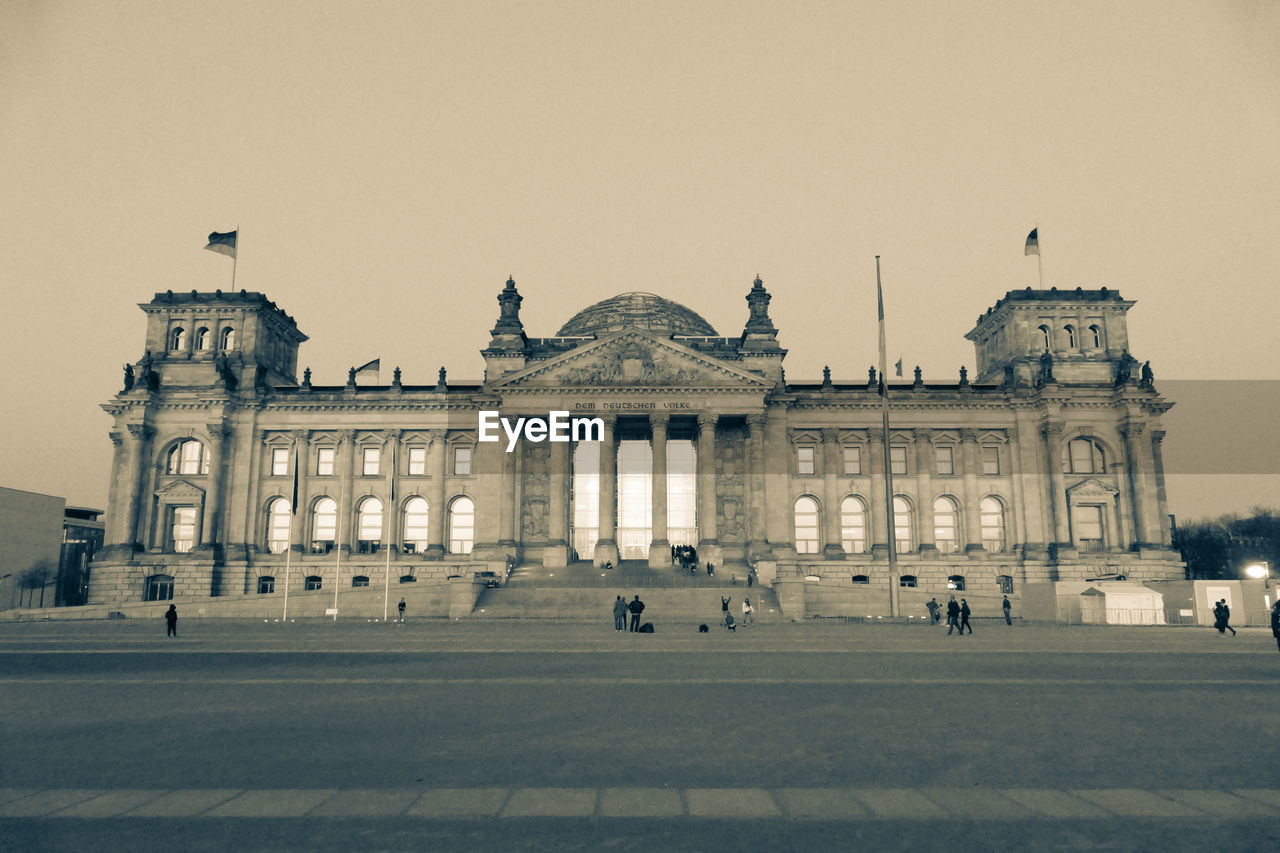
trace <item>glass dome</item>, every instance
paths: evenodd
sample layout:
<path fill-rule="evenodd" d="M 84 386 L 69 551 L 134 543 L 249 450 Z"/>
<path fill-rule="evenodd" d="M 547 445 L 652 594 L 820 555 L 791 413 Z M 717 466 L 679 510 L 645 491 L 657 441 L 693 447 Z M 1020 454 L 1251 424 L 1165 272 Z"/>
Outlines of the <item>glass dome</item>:
<path fill-rule="evenodd" d="M 717 337 L 717 332 L 703 317 L 682 305 L 650 293 L 642 292 L 628 292 L 605 299 L 580 311 L 562 326 L 556 336 L 582 336 L 616 331 L 626 328 L 638 328 L 678 335 Z"/>

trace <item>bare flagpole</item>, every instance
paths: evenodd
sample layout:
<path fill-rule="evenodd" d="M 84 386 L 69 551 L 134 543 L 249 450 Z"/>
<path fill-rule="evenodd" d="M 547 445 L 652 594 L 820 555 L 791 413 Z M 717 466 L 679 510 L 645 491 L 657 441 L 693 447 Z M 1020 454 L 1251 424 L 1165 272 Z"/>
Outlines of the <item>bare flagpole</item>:
<path fill-rule="evenodd" d="M 335 570 L 333 620 L 336 623 L 338 616 L 338 593 L 340 585 L 341 552 L 342 544 L 340 519 L 342 514 L 346 512 L 344 508 L 345 504 L 345 487 L 340 488 L 340 498 L 338 510 L 337 552 Z M 353 464 L 349 459 L 347 464 Z"/>
<path fill-rule="evenodd" d="M 298 471 L 297 467 L 298 459 L 296 440 L 295 436 L 292 465 L 293 471 L 293 490 L 291 498 L 291 515 L 288 545 L 286 551 L 286 574 L 284 588 L 284 601 L 282 621 L 287 623 L 288 599 L 291 568 L 292 535 L 293 521 L 297 514 L 298 482 Z"/>
<path fill-rule="evenodd" d="M 896 618 L 899 614 L 893 478 L 892 480 L 891 444 L 889 428 L 889 409 L 887 379 L 886 333 L 880 267 L 880 256 L 876 255 L 876 261 L 879 334 L 879 364 L 880 376 L 879 389 L 882 407 L 883 450 L 886 499 L 887 552 L 889 579 L 889 602 L 891 618 Z"/>
<path fill-rule="evenodd" d="M 396 446 L 397 442 L 393 440 L 391 450 L 391 481 L 389 503 L 384 521 L 388 535 L 392 530 L 393 514 L 395 509 Z M 384 606 L 384 623 L 388 621 L 389 609 L 389 579 L 391 548 L 393 543 L 389 534 L 385 544 L 386 552 Z"/>

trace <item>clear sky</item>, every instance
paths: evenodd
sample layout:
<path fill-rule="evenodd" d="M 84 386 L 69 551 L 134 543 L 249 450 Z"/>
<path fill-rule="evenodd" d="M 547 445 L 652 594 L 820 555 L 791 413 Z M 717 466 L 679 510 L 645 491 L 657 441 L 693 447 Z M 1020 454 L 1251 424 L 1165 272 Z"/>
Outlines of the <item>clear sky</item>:
<path fill-rule="evenodd" d="M 1139 302 L 1129 316 L 1131 351 L 1163 380 L 1280 379 L 1280 156 L 1280 5 L 1273 2 L 677 2 L 5 2 L 0 4 L 0 275 L 3 288 L 0 485 L 64 496 L 73 504 L 106 506 L 110 418 L 98 407 L 120 388 L 121 366 L 142 356 L 145 318 L 135 305 L 162 291 L 230 289 L 231 259 L 201 249 L 209 232 L 241 228 L 236 287 L 268 293 L 311 338 L 300 354 L 317 384 L 342 384 L 348 367 L 379 357 L 409 384 L 430 383 L 442 363 L 453 380 L 479 379 L 499 289 L 511 273 L 525 298 L 522 317 L 530 336 L 550 335 L 582 306 L 622 291 L 649 290 L 687 304 L 727 336 L 741 332 L 752 277 L 764 277 L 792 379 L 862 378 L 875 357 L 874 254 L 883 255 L 890 353 L 941 382 L 974 362 L 965 331 L 1006 290 L 1037 285 L 1036 259 L 1022 255 L 1026 232 L 1039 223 L 1046 287 L 1110 287 Z M 1275 450 L 1276 383 L 1262 382 L 1248 412 L 1173 410 L 1166 447 L 1171 469 L 1191 471 L 1216 421 L 1230 420 L 1239 454 L 1226 467 L 1173 478 L 1169 503 L 1181 519 L 1280 501 Z"/>

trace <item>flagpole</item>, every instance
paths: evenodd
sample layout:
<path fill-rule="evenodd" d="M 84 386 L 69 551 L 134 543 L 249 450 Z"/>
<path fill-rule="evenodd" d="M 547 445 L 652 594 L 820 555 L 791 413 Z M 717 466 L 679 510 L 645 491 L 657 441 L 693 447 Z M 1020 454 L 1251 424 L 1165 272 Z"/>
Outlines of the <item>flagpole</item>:
<path fill-rule="evenodd" d="M 1036 252 L 1037 260 L 1040 290 L 1044 290 L 1044 285 L 1042 262 L 1043 253 L 1042 250 L 1042 241 L 1038 232 L 1038 221 L 1035 226 L 1035 230 L 1037 235 L 1037 254 Z"/>
<path fill-rule="evenodd" d="M 338 593 L 340 585 L 341 551 L 342 545 L 341 532 L 342 532 L 340 523 L 337 535 L 337 550 L 335 570 L 333 620 L 336 624 L 338 613 Z M 340 488 L 340 498 L 338 511 L 340 522 L 341 515 L 346 512 L 343 508 L 345 504 L 345 488 Z"/>
<path fill-rule="evenodd" d="M 883 454 L 886 502 L 887 550 L 889 581 L 889 601 L 890 617 L 895 618 L 899 615 L 897 577 L 897 563 L 893 488 L 887 376 L 886 336 L 879 254 L 876 258 L 879 333 L 880 386 L 881 392 L 883 440 Z"/>
<path fill-rule="evenodd" d="M 392 529 L 393 516 L 390 514 L 395 512 L 395 478 L 396 474 L 395 443 L 393 441 L 391 451 L 391 482 L 388 511 L 384 521 L 388 535 Z M 387 535 L 387 542 L 383 544 L 386 549 L 384 602 L 384 623 L 388 621 L 389 609 L 389 578 L 391 547 L 391 536 Z"/>
<path fill-rule="evenodd" d="M 232 286 L 231 290 L 235 292 L 236 273 L 238 258 L 238 254 L 240 239 L 240 226 L 237 225 L 235 232 L 235 251 L 233 254 L 233 271 Z"/>
<path fill-rule="evenodd" d="M 291 563 L 292 537 L 293 520 L 297 514 L 298 473 L 297 464 L 298 460 L 296 438 L 293 450 L 293 491 L 291 497 L 291 520 L 289 532 L 289 541 L 286 553 L 286 573 L 284 589 L 284 600 L 282 622 L 287 622 L 288 600 Z"/>

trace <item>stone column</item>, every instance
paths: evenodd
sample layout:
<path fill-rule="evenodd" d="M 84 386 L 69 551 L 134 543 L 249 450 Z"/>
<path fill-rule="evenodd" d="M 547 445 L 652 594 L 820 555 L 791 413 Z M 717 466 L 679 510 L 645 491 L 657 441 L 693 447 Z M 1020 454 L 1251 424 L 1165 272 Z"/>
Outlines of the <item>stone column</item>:
<path fill-rule="evenodd" d="M 298 484 L 297 495 L 297 505 L 292 507 L 294 513 L 291 519 L 290 528 L 291 547 L 295 549 L 294 553 L 306 553 L 309 549 L 309 545 L 305 540 L 307 533 L 307 510 L 311 453 L 310 444 L 311 431 L 301 430 L 293 433 L 294 447 L 295 451 L 293 461 Z M 290 494 L 291 502 L 294 497 Z"/>
<path fill-rule="evenodd" d="M 719 417 L 715 414 L 703 413 L 696 416 L 699 429 L 697 452 L 697 492 L 699 537 L 698 550 L 718 549 L 717 524 L 718 509 L 717 502 L 715 430 Z M 705 554 L 700 554 L 700 560 L 705 562 L 707 558 Z"/>
<path fill-rule="evenodd" d="M 569 544 L 568 515 L 569 499 L 568 492 L 573 445 L 568 442 L 556 442 L 551 444 L 551 463 L 549 490 L 549 541 L 543 550 L 542 561 L 544 567 L 557 568 L 567 565 Z"/>
<path fill-rule="evenodd" d="M 1146 426 L 1143 422 L 1130 421 L 1119 430 L 1124 438 L 1136 528 L 1137 546 L 1142 547 L 1149 547 L 1159 541 L 1152 524 L 1151 513 L 1151 488 L 1148 472 L 1153 466 L 1147 453 L 1144 438 Z"/>
<path fill-rule="evenodd" d="M 616 540 L 617 498 L 617 447 L 615 441 L 616 415 L 604 415 L 602 440 L 600 444 L 599 509 L 598 534 L 593 563 L 599 567 L 606 562 L 619 563 L 619 553 Z"/>
<path fill-rule="evenodd" d="M 1151 437 L 1152 441 L 1151 446 L 1154 476 L 1156 487 L 1156 502 L 1155 509 L 1158 525 L 1161 535 L 1161 543 L 1167 548 L 1172 548 L 1172 532 L 1168 515 L 1168 506 L 1162 452 L 1162 443 L 1166 433 L 1164 430 L 1152 430 Z"/>
<path fill-rule="evenodd" d="M 883 429 L 873 428 L 868 430 L 870 455 L 869 464 L 871 476 L 871 522 L 872 528 L 870 537 L 873 555 L 887 554 L 888 544 L 886 490 L 887 486 L 884 453 L 885 434 Z"/>
<path fill-rule="evenodd" d="M 840 497 L 837 479 L 838 465 L 840 464 L 838 435 L 835 429 L 823 429 L 821 433 L 823 450 L 822 457 L 824 492 L 823 534 L 824 538 L 823 558 L 830 560 L 844 559 L 845 555 L 841 541 Z"/>
<path fill-rule="evenodd" d="M 499 479 L 499 522 L 497 544 L 505 556 L 514 556 L 516 545 L 515 537 L 517 510 L 515 503 L 516 481 L 516 453 L 523 453 L 523 448 L 519 443 L 511 453 L 506 452 L 504 445 L 494 444 L 495 448 L 500 450 L 501 454 L 497 475 Z"/>
<path fill-rule="evenodd" d="M 747 416 L 746 421 L 748 429 L 748 469 L 747 492 L 749 531 L 748 559 L 767 554 L 768 542 L 766 514 L 765 455 L 765 431 L 766 415 L 762 413 Z"/>
<path fill-rule="evenodd" d="M 352 539 L 352 529 L 354 498 L 352 493 L 355 456 L 354 430 L 340 430 L 338 434 L 339 443 L 335 463 L 339 466 L 340 484 L 337 512 L 337 531 L 338 543 L 349 552 L 354 551 Z"/>
<path fill-rule="evenodd" d="M 155 434 L 154 428 L 143 424 L 126 424 L 131 440 L 131 446 L 129 466 L 126 483 L 126 493 L 124 507 L 124 522 L 121 529 L 121 543 L 129 547 L 131 553 L 136 548 L 141 538 L 138 533 L 139 506 L 145 486 L 144 481 L 149 445 Z"/>
<path fill-rule="evenodd" d="M 431 559 L 441 559 L 445 550 L 445 523 L 447 511 L 446 500 L 447 429 L 429 430 L 429 461 L 431 476 L 431 498 L 428 510 L 428 543 L 427 552 Z"/>
<path fill-rule="evenodd" d="M 669 416 L 665 414 L 655 414 L 650 416 L 652 435 L 651 445 L 652 453 L 651 484 L 652 514 L 651 519 L 652 539 L 649 551 L 649 565 L 653 568 L 671 567 L 670 542 L 668 534 L 667 451 L 667 433 Z"/>
<path fill-rule="evenodd" d="M 917 514 L 917 540 L 922 556 L 938 557 L 935 537 L 936 533 L 934 524 L 933 505 L 932 472 L 936 465 L 935 449 L 931 431 L 924 429 L 913 430 L 913 440 L 916 452 Z"/>
<path fill-rule="evenodd" d="M 123 511 L 123 503 L 120 497 L 120 485 L 125 473 L 125 467 L 127 460 L 127 453 L 124 448 L 123 433 L 113 430 L 109 435 L 113 448 L 111 472 L 107 507 L 120 507 Z M 124 514 L 121 512 L 117 518 L 107 518 L 105 523 L 104 538 L 104 548 L 116 545 L 124 541 L 119 528 Z"/>
<path fill-rule="evenodd" d="M 962 516 L 965 529 L 966 553 L 979 556 L 986 551 L 982 539 L 980 511 L 979 506 L 981 497 L 980 493 L 979 470 L 981 463 L 977 432 L 965 429 L 961 431 L 961 451 L 963 468 L 964 504 Z"/>
<path fill-rule="evenodd" d="M 1051 422 L 1045 424 L 1041 429 L 1049 472 L 1050 503 L 1052 512 L 1054 542 L 1058 550 L 1072 548 L 1067 504 L 1061 460 L 1061 452 L 1064 427 L 1063 423 Z"/>

